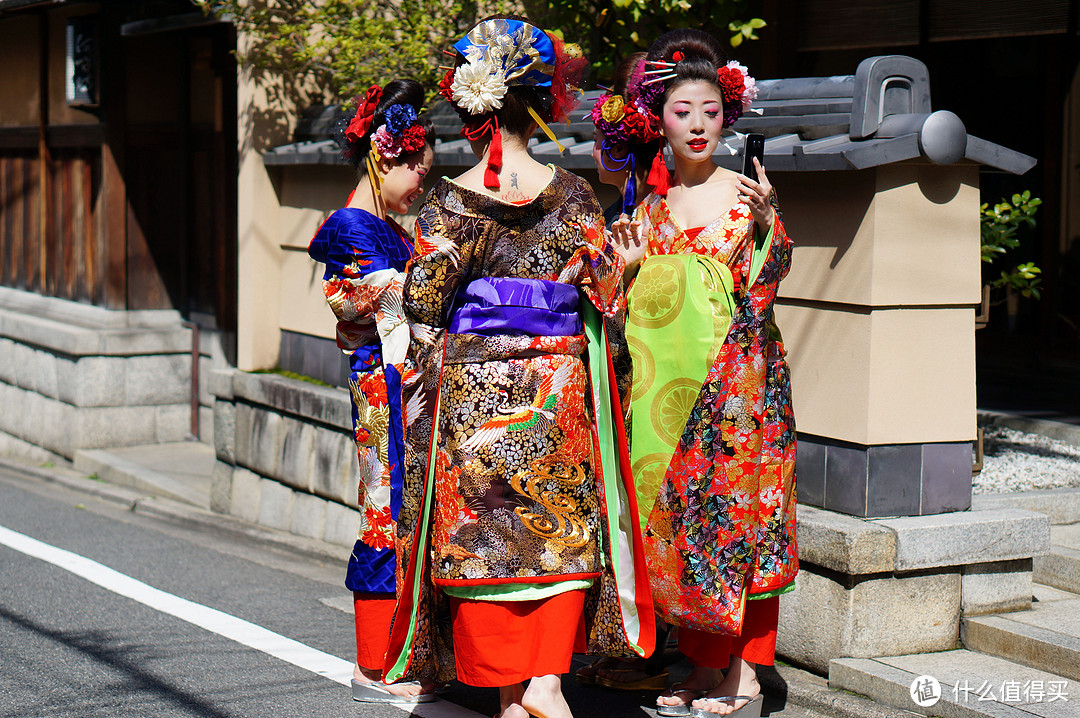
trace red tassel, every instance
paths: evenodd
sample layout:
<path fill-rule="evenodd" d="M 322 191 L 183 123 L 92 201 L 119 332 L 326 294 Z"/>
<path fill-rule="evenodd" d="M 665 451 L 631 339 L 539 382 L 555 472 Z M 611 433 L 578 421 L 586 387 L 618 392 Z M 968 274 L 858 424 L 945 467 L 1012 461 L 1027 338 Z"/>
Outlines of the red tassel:
<path fill-rule="evenodd" d="M 501 132 L 498 126 L 497 118 L 495 121 L 494 128 L 492 132 L 492 139 L 489 148 L 488 161 L 484 177 L 484 186 L 490 189 L 498 190 L 500 187 L 498 172 L 502 165 L 502 153 Z"/>
<path fill-rule="evenodd" d="M 670 187 L 670 176 L 664 160 L 663 151 L 663 144 L 661 144 L 651 166 L 650 172 L 646 180 L 648 184 L 653 186 L 653 190 L 657 195 L 666 196 Z"/>

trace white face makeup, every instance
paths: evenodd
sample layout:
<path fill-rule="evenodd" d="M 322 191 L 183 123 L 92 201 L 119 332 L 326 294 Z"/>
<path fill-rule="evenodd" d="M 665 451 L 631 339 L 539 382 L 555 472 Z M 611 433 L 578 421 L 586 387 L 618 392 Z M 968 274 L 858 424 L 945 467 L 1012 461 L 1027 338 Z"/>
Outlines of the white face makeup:
<path fill-rule="evenodd" d="M 723 130 L 723 110 L 721 89 L 714 83 L 699 81 L 690 81 L 681 83 L 671 90 L 664 104 L 661 122 L 661 132 L 676 156 L 695 162 L 709 159 L 715 151 Z"/>
<path fill-rule="evenodd" d="M 399 164 L 391 164 L 388 170 L 381 178 L 381 193 L 382 199 L 388 210 L 401 214 L 407 214 L 410 207 L 423 193 L 424 178 L 432 166 L 434 157 L 433 148 L 427 144 L 422 153 L 418 153 Z"/>

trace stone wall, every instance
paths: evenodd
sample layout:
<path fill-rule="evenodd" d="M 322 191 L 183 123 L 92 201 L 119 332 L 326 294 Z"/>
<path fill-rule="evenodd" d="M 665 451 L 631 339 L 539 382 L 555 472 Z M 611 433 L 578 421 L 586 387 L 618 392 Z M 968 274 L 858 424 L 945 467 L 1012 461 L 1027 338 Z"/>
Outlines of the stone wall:
<path fill-rule="evenodd" d="M 184 327 L 178 311 L 114 311 L 6 288 L 0 290 L 0 450 L 35 455 L 42 450 L 71 459 L 77 449 L 116 447 L 186 440 L 191 432 L 191 368 L 192 332 Z M 212 419 L 208 393 L 200 412 L 200 433 L 209 439 Z M 208 371 L 211 362 L 209 355 L 199 362 Z"/>
<path fill-rule="evenodd" d="M 258 524 L 349 547 L 353 546 L 360 521 L 357 506 L 358 466 L 352 433 L 350 400 L 346 391 L 274 375 L 250 373 L 237 370 L 212 371 L 210 389 L 214 397 L 214 441 L 217 457 L 211 489 L 211 509 Z"/>

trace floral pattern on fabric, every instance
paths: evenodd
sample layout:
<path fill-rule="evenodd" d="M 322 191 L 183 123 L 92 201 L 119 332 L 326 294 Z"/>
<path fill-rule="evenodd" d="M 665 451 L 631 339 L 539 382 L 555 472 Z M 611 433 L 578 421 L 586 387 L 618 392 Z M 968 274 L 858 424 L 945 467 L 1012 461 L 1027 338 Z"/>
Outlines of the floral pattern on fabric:
<path fill-rule="evenodd" d="M 795 467 L 796 442 L 789 373 L 781 337 L 772 313 L 779 283 L 789 270 L 792 244 L 777 210 L 773 238 L 758 277 L 750 276 L 756 226 L 747 207 L 740 202 L 692 238 L 675 223 L 665 198 L 651 195 L 640 205 L 636 218 L 642 221 L 642 236 L 648 240 L 647 256 L 694 253 L 710 256 L 729 268 L 734 280 L 735 306 L 731 326 L 689 411 L 687 422 L 665 473 L 658 496 L 639 496 L 639 501 L 653 503 L 645 533 L 646 556 L 658 613 L 671 623 L 713 632 L 737 632 L 742 622 L 743 598 L 787 588 L 797 574 Z M 666 299 L 658 292 L 652 301 L 661 304 Z"/>
<path fill-rule="evenodd" d="M 404 270 L 413 247 L 403 229 L 358 208 L 338 209 L 324 222 L 309 245 L 309 256 L 326 265 L 322 289 L 337 319 L 337 344 L 350 360 L 350 374 L 348 379 L 360 478 L 358 490 L 361 523 L 347 572 L 346 587 L 358 592 L 395 593 L 395 517 L 401 502 L 403 437 L 400 384 L 409 338 L 401 303 Z"/>
<path fill-rule="evenodd" d="M 435 586 L 537 583 L 596 578 L 585 600 L 590 650 L 618 655 L 629 654 L 610 557 L 601 557 L 611 544 L 604 527 L 605 505 L 592 395 L 583 355 L 593 351 L 595 360 L 608 361 L 606 348 L 589 346 L 584 335 L 548 336 L 448 332 L 457 292 L 479 278 L 510 278 L 545 281 L 574 286 L 603 315 L 619 396 L 629 397 L 630 363 L 623 332 L 625 304 L 621 283 L 623 261 L 602 236 L 603 218 L 592 190 L 583 180 L 556 167 L 551 182 L 531 203 L 513 206 L 443 179 L 434 187 L 417 216 L 417 255 L 411 262 L 404 290 L 404 307 L 414 333 L 409 354 L 418 371 L 406 377 L 406 492 L 398 522 L 399 580 L 408 586 L 419 585 L 415 615 L 402 597 L 394 623 L 414 620 L 416 626 L 404 678 L 453 678 L 452 640 L 445 596 Z M 430 460 L 434 460 L 434 498 L 426 550 L 431 562 L 427 567 L 408 563 L 414 552 L 419 563 L 426 552 L 413 544 L 421 521 Z"/>

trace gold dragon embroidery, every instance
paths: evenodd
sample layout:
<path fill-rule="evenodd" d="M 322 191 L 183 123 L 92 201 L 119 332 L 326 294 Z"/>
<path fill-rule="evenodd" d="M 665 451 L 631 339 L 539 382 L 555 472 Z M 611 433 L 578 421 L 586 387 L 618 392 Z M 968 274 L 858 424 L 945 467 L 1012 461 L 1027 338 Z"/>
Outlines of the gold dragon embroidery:
<path fill-rule="evenodd" d="M 511 479 L 511 485 L 516 492 L 535 501 L 547 509 L 555 519 L 530 511 L 525 507 L 516 507 L 515 512 L 528 530 L 546 539 L 570 548 L 580 548 L 588 543 L 590 536 L 589 528 L 581 518 L 575 515 L 578 509 L 577 501 L 554 490 L 541 488 L 550 481 L 557 486 L 569 488 L 580 486 L 586 479 L 586 474 L 580 465 L 548 465 L 539 460 L 531 463 L 528 471 L 520 472 Z"/>

